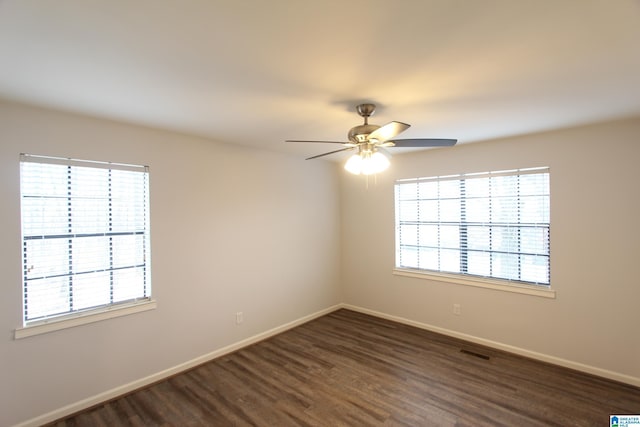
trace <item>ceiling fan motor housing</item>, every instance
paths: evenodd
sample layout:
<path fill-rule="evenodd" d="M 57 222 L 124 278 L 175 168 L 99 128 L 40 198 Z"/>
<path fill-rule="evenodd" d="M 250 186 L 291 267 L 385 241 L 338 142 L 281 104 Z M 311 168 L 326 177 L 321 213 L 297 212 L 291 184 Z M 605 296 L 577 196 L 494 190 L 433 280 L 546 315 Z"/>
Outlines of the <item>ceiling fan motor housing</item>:
<path fill-rule="evenodd" d="M 348 133 L 348 139 L 355 143 L 362 143 L 367 142 L 369 134 L 381 127 L 373 124 L 364 124 L 362 125 L 356 126 L 350 129 Z"/>

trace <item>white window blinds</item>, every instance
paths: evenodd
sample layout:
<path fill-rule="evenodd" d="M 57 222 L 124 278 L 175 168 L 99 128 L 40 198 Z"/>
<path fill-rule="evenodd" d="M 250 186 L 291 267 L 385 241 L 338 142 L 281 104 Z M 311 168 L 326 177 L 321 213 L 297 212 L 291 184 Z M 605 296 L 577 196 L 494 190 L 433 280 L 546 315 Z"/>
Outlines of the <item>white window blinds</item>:
<path fill-rule="evenodd" d="M 397 181 L 395 187 L 396 215 L 396 267 L 425 270 L 508 280 L 540 285 L 550 285 L 550 212 L 549 171 L 547 167 L 531 169 L 403 180 Z"/>
<path fill-rule="evenodd" d="M 94 309 L 105 309 L 112 305 L 149 299 L 150 295 L 150 265 L 148 167 L 84 161 L 26 155 L 21 155 L 21 192 L 23 255 L 23 303 L 25 324 L 57 316 Z"/>

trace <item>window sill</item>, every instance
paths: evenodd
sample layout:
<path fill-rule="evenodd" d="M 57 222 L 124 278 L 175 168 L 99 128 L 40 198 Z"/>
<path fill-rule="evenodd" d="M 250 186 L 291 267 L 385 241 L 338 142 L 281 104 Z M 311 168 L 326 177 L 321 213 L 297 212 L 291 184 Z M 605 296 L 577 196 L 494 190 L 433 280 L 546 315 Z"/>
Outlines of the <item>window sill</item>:
<path fill-rule="evenodd" d="M 392 271 L 394 275 L 437 281 L 490 289 L 508 292 L 524 294 L 547 298 L 556 299 L 556 291 L 541 286 L 531 285 L 515 282 L 506 283 L 502 281 L 482 278 L 475 278 L 450 274 L 438 273 L 407 269 L 396 268 Z"/>
<path fill-rule="evenodd" d="M 129 304 L 91 311 L 78 313 L 56 318 L 45 320 L 22 327 L 16 328 L 14 338 L 19 339 L 83 325 L 108 319 L 123 316 L 154 309 L 158 306 L 155 300 L 146 300 L 146 301 Z"/>

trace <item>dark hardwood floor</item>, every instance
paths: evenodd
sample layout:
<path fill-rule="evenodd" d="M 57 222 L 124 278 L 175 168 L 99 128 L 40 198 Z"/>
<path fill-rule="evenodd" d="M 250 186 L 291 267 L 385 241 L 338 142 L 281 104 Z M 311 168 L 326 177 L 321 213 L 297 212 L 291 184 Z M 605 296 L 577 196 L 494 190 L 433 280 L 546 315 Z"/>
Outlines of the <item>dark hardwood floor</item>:
<path fill-rule="evenodd" d="M 340 310 L 291 330 L 153 385 L 51 424 L 55 426 L 432 426 L 609 426 L 609 414 L 640 414 L 640 388 L 626 385 L 469 343 L 416 328 L 346 310 Z"/>

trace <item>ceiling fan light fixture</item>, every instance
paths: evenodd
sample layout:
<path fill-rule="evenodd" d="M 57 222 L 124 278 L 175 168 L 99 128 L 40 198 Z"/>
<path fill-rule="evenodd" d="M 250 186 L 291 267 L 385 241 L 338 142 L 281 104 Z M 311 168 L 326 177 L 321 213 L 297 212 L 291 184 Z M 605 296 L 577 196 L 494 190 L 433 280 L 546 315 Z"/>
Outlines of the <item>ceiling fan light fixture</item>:
<path fill-rule="evenodd" d="M 390 162 L 387 156 L 386 156 L 380 152 L 376 151 L 367 158 L 363 159 L 362 174 L 367 175 L 374 174 L 382 172 L 390 166 Z"/>
<path fill-rule="evenodd" d="M 359 175 L 361 173 L 362 167 L 362 157 L 358 154 L 353 154 L 347 161 L 344 166 L 344 169 L 351 173 L 355 175 Z"/>
<path fill-rule="evenodd" d="M 365 175 L 377 174 L 387 169 L 390 164 L 389 158 L 379 151 L 369 152 L 371 151 L 364 151 L 350 157 L 345 164 L 344 168 L 349 172 L 356 175 L 362 174 Z"/>

